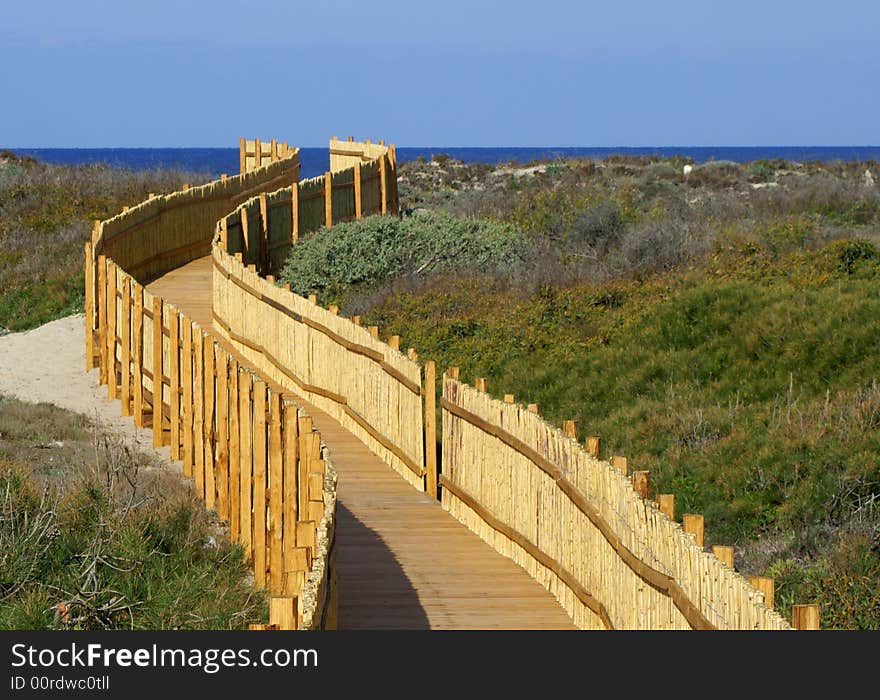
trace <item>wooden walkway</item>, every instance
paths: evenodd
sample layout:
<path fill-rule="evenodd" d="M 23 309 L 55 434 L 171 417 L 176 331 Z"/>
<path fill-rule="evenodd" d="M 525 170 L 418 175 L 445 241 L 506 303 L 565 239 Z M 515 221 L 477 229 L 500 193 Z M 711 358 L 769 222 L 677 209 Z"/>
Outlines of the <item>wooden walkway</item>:
<path fill-rule="evenodd" d="M 424 493 L 418 492 L 332 418 L 301 398 L 301 404 L 313 417 L 338 472 L 337 573 L 340 629 L 575 629 L 569 617 L 553 597 L 520 567 L 495 551 L 441 508 L 439 503 Z M 213 330 L 211 307 L 211 260 L 207 256 L 175 270 L 147 285 L 148 290 L 175 305 L 204 328 Z"/>

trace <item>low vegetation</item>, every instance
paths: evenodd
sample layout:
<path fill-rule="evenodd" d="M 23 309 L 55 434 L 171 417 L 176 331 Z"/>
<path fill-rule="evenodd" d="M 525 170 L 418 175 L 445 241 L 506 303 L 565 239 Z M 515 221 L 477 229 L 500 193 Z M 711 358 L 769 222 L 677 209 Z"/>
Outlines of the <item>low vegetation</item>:
<path fill-rule="evenodd" d="M 84 418 L 46 404 L 33 405 L 0 396 L 0 629 L 239 629 L 266 617 L 264 594 L 253 590 L 241 547 L 231 545 L 183 479 L 122 443 L 90 428 Z"/>
<path fill-rule="evenodd" d="M 63 166 L 45 164 L 7 152 L 0 152 L 0 329 L 23 330 L 35 327 L 51 320 L 83 310 L 83 243 L 89 239 L 93 220 L 107 218 L 147 198 L 148 193 L 173 191 L 185 183 L 197 184 L 209 179 L 205 174 L 165 170 L 145 171 L 129 171 L 101 165 Z"/>
<path fill-rule="evenodd" d="M 602 457 L 625 454 L 634 468 L 650 470 L 653 493 L 675 493 L 678 511 L 705 514 L 708 544 L 735 544 L 737 569 L 776 578 L 778 609 L 787 616 L 792 602 L 819 602 L 824 627 L 880 629 L 880 363 L 876 340 L 880 331 L 880 192 L 864 175 L 875 163 L 720 162 L 694 166 L 686 176 L 683 159 L 611 158 L 601 161 L 559 161 L 493 169 L 444 159 L 400 165 L 403 220 L 395 223 L 364 222 L 319 232 L 324 247 L 356 232 L 422 227 L 406 266 L 385 266 L 367 278 L 345 276 L 369 251 L 339 246 L 332 264 L 308 251 L 312 238 L 291 259 L 287 280 L 303 293 L 316 292 L 323 303 L 341 303 L 343 313 L 358 314 L 442 366 L 459 366 L 466 382 L 485 375 L 492 394 L 514 393 L 521 402 L 538 402 L 549 420 L 578 419 L 582 434 L 602 436 Z M 466 248 L 446 269 L 419 269 L 433 254 L 448 218 L 472 231 L 500 225 L 516 253 L 475 260 Z"/>

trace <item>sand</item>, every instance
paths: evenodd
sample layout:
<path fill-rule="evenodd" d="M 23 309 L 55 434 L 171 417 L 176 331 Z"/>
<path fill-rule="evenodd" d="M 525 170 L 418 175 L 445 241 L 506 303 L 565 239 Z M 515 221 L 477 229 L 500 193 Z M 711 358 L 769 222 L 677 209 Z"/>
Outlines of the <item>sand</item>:
<path fill-rule="evenodd" d="M 119 436 L 129 445 L 140 451 L 155 455 L 169 468 L 181 471 L 180 463 L 171 461 L 169 447 L 153 448 L 151 429 L 137 429 L 132 417 L 122 417 L 120 400 L 107 400 L 107 387 L 99 385 L 99 369 L 85 371 L 84 315 L 77 314 L 53 321 L 32 330 L 0 336 L 0 393 L 31 403 L 48 403 L 87 416 L 96 429 Z"/>

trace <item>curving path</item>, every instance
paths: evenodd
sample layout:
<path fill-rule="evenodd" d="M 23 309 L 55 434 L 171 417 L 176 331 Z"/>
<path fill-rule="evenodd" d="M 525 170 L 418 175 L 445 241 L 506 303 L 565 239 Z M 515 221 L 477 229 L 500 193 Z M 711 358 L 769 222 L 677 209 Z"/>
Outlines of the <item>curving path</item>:
<path fill-rule="evenodd" d="M 299 403 L 310 413 L 332 455 L 334 467 L 338 471 L 337 544 L 338 625 L 340 629 L 575 629 L 572 621 L 556 600 L 521 567 L 498 553 L 442 509 L 439 503 L 424 493 L 416 491 L 330 416 L 298 396 Z M 176 269 L 148 284 L 146 288 L 182 310 L 205 329 L 213 329 L 211 306 L 211 257 L 202 258 Z"/>

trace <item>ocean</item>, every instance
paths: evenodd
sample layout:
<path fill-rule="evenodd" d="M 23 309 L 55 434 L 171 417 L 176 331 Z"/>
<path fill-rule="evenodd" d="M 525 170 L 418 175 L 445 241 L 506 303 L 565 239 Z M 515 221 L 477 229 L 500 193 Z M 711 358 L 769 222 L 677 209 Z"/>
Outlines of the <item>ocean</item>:
<path fill-rule="evenodd" d="M 397 147 L 398 163 L 414 160 L 421 156 L 429 160 L 434 154 L 445 154 L 466 162 L 496 164 L 512 162 L 524 164 L 534 160 L 565 158 L 591 158 L 602 159 L 612 155 L 648 155 L 689 157 L 698 163 L 714 160 L 728 160 L 738 162 L 776 158 L 799 162 L 816 161 L 880 161 L 880 146 L 840 146 L 714 147 L 697 147 Z M 16 154 L 32 156 L 44 162 L 60 164 L 106 163 L 110 166 L 135 170 L 170 168 L 206 173 L 216 179 L 221 173 L 236 174 L 240 165 L 238 148 L 101 148 L 97 149 L 57 148 L 10 148 Z M 309 178 L 323 173 L 329 166 L 328 150 L 324 148 L 301 148 L 301 178 Z"/>

